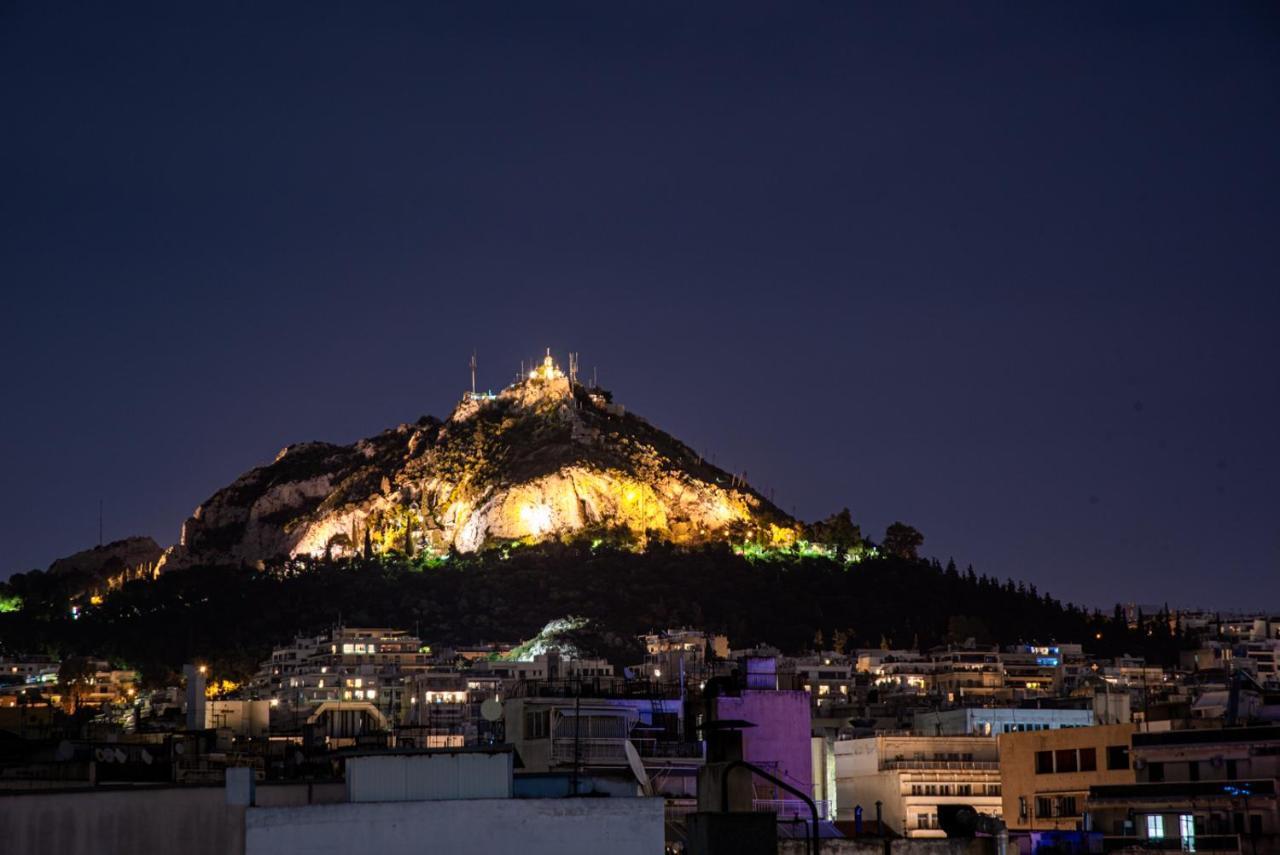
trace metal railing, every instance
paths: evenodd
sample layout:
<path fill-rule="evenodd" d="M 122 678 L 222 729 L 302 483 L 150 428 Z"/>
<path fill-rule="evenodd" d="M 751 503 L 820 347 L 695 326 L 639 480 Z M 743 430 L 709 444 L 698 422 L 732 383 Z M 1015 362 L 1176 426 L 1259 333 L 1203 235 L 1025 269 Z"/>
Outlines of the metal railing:
<path fill-rule="evenodd" d="M 995 761 L 948 761 L 908 759 L 898 760 L 885 760 L 881 766 L 887 770 L 958 770 L 999 771 L 999 763 Z"/>
<path fill-rule="evenodd" d="M 811 821 L 812 812 L 808 803 L 797 799 L 753 799 L 753 808 L 754 812 L 775 812 L 780 821 L 800 819 L 807 821 Z M 830 800 L 814 800 L 813 804 L 816 808 L 820 820 L 829 819 Z"/>
<path fill-rule="evenodd" d="M 619 738 L 587 738 L 557 737 L 552 740 L 551 759 L 553 763 L 564 764 L 576 763 L 583 765 L 626 765 L 628 761 L 624 746 L 627 740 Z"/>
<path fill-rule="evenodd" d="M 641 758 L 671 758 L 702 759 L 701 743 L 661 741 L 653 738 L 581 737 L 576 740 L 570 736 L 552 738 L 551 761 L 560 764 L 572 764 L 576 761 L 583 765 L 626 765 L 628 761 L 625 748 L 626 742 L 631 742 Z"/>
<path fill-rule="evenodd" d="M 1248 849 L 1242 849 L 1240 835 L 1198 835 L 1193 838 L 1183 839 L 1177 836 L 1158 838 L 1144 838 L 1133 836 L 1108 836 L 1103 838 L 1103 851 L 1108 853 L 1115 852 L 1141 852 L 1150 851 L 1173 852 L 1220 853 L 1240 853 Z M 1259 848 L 1259 852 L 1270 851 Z"/>

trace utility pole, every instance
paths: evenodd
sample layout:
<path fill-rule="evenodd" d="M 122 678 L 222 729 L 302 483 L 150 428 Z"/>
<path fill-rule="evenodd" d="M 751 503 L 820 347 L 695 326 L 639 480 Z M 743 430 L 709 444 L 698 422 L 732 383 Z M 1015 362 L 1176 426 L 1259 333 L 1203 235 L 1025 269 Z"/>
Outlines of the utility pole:
<path fill-rule="evenodd" d="M 578 690 L 575 694 L 574 737 L 574 750 L 572 779 L 572 795 L 577 796 L 579 792 L 580 739 L 580 724 L 581 720 L 580 709 L 580 685 Z"/>

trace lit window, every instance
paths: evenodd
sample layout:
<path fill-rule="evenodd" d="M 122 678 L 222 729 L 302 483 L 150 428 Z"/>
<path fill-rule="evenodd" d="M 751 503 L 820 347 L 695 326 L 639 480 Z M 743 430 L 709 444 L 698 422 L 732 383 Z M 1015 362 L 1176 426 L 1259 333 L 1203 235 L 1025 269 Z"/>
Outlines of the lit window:
<path fill-rule="evenodd" d="M 366 698 L 373 701 L 376 697 L 376 689 L 369 689 L 366 693 Z"/>
<path fill-rule="evenodd" d="M 1146 819 L 1147 837 L 1151 839 L 1160 839 L 1164 837 L 1163 815 L 1148 815 Z"/>
<path fill-rule="evenodd" d="M 356 678 L 354 681 L 354 685 L 358 688 L 363 686 L 363 678 Z"/>
<path fill-rule="evenodd" d="M 1183 852 L 1196 852 L 1195 837 L 1195 823 L 1193 814 L 1182 814 L 1179 818 L 1179 828 L 1182 845 Z"/>
<path fill-rule="evenodd" d="M 349 643 L 345 643 L 342 647 L 344 654 L 350 654 L 354 652 L 354 645 Z"/>

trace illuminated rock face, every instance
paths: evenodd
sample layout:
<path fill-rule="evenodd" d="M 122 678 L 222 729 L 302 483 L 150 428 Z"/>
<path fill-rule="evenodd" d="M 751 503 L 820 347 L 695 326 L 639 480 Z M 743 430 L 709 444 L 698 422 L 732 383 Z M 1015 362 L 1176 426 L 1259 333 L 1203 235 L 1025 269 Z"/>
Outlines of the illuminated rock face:
<path fill-rule="evenodd" d="M 427 417 L 349 446 L 307 443 L 286 448 L 272 464 L 251 471 L 201 505 L 183 527 L 181 542 L 165 558 L 168 569 L 195 563 L 257 563 L 297 555 L 342 557 L 366 550 L 440 554 L 452 549 L 468 552 L 503 543 L 577 538 L 621 538 L 637 544 L 654 537 L 683 544 L 739 537 L 753 531 L 775 539 L 790 531 L 791 520 L 745 485 L 707 464 L 684 444 L 608 402 L 607 394 L 575 385 L 549 361 L 494 397 L 466 397 L 445 423 Z"/>

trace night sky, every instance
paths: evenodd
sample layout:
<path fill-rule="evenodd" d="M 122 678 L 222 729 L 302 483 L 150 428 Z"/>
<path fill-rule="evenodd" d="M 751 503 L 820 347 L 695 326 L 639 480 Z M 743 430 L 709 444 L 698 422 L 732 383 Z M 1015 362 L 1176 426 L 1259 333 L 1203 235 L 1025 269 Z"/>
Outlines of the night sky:
<path fill-rule="evenodd" d="M 0 577 L 97 543 L 100 499 L 107 539 L 146 533 L 167 545 L 198 502 L 291 442 L 316 439 L 347 442 L 426 414 L 446 416 L 468 383 L 467 358 L 478 350 L 482 386 L 504 386 L 523 357 L 575 349 L 619 400 L 810 520 L 848 506 L 873 538 L 898 518 L 922 529 L 927 553 L 1104 609 L 1117 601 L 1280 609 L 1280 21 L 1275 4 L 464 3 L 211 5 L 5 2 L 0 8 L 0 241 L 3 478 L 0 482 Z"/>

